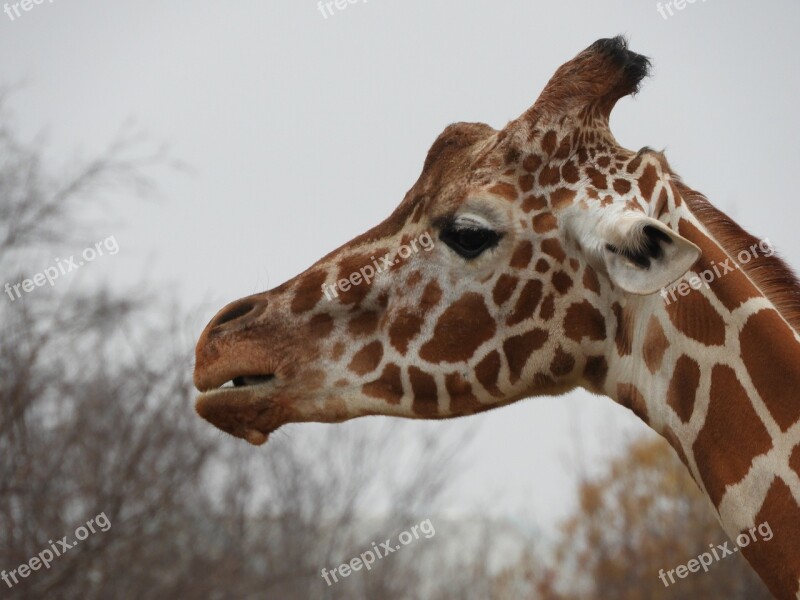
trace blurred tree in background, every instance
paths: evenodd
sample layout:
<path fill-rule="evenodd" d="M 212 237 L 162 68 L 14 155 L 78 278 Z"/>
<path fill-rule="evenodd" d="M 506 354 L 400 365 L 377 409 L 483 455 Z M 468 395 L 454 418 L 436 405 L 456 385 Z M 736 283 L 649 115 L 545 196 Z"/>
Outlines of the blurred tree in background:
<path fill-rule="evenodd" d="M 741 554 L 728 556 L 710 566 L 708 572 L 691 573 L 666 587 L 659 577 L 660 570 L 669 571 L 709 550 L 709 544 L 721 544 L 729 540 L 718 521 L 712 508 L 670 446 L 662 439 L 654 435 L 632 441 L 624 453 L 612 462 L 605 473 L 598 477 L 586 478 L 579 487 L 578 510 L 564 525 L 555 553 L 555 568 L 532 570 L 532 561 L 524 559 L 497 577 L 497 585 L 504 590 L 514 586 L 535 589 L 527 598 L 604 600 L 612 598 L 618 600 L 651 600 L 721 598 L 743 600 L 771 599 L 771 595 Z"/>
<path fill-rule="evenodd" d="M 769 599 L 771 595 L 741 554 L 735 554 L 712 564 L 707 572 L 699 571 L 666 587 L 658 575 L 661 569 L 670 570 L 709 550 L 709 544 L 721 544 L 728 541 L 707 498 L 702 494 L 673 450 L 663 439 L 655 437 L 632 442 L 623 457 L 613 462 L 606 475 L 594 481 L 585 481 L 580 490 L 580 512 L 567 523 L 564 532 L 569 544 L 562 544 L 559 561 L 580 564 L 596 598 L 618 598 L 622 600 L 641 598 L 646 589 L 646 597 L 656 599 L 677 598 L 722 598 L 748 600 Z"/>

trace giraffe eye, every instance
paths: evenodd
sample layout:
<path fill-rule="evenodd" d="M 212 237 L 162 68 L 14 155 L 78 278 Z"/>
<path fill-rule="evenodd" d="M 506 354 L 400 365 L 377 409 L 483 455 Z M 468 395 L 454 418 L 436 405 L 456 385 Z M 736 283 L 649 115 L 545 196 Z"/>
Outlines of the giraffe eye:
<path fill-rule="evenodd" d="M 454 224 L 449 224 L 442 228 L 440 235 L 441 240 L 461 256 L 468 259 L 476 258 L 486 250 L 497 245 L 502 235 L 492 230 L 474 226 L 458 226 Z"/>

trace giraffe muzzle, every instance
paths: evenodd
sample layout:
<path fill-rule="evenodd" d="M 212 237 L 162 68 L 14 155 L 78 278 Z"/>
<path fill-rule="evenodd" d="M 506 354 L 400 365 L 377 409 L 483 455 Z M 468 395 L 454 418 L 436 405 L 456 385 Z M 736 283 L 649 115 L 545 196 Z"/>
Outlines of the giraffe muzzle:
<path fill-rule="evenodd" d="M 194 375 L 195 386 L 200 393 L 195 400 L 195 409 L 198 415 L 220 430 L 256 445 L 264 444 L 272 432 L 287 423 L 305 421 L 318 417 L 315 403 L 320 377 L 306 367 L 312 362 L 316 352 L 305 345 L 306 332 L 288 328 L 283 314 L 274 308 L 280 304 L 268 292 L 232 302 L 217 313 L 204 329 L 197 342 Z M 298 348 L 303 349 L 305 360 L 298 360 Z"/>
<path fill-rule="evenodd" d="M 260 445 L 266 442 L 271 433 L 290 420 L 285 401 L 276 393 L 273 384 L 274 376 L 242 376 L 234 378 L 231 385 L 227 385 L 201 393 L 196 400 L 195 407 L 197 414 L 219 429 L 236 437 L 241 438 L 254 445 Z"/>

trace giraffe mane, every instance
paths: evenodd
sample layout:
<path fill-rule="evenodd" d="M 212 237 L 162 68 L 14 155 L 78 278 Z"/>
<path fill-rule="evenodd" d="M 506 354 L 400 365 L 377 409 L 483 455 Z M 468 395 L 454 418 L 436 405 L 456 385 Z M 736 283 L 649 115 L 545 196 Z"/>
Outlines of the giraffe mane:
<path fill-rule="evenodd" d="M 795 331 L 800 332 L 800 282 L 795 273 L 783 259 L 774 254 L 770 256 L 760 256 L 759 260 L 740 265 L 742 269 L 777 309 Z M 707 229 L 728 254 L 734 256 L 740 252 L 761 241 L 746 231 L 722 211 L 711 204 L 703 194 L 692 189 L 682 182 L 679 177 L 673 175 L 676 186 L 690 210 Z"/>

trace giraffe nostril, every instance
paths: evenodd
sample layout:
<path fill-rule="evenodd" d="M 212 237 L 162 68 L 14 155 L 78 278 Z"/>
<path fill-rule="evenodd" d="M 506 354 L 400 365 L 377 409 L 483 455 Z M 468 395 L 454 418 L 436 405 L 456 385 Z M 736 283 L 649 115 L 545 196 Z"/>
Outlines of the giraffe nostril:
<path fill-rule="evenodd" d="M 218 327 L 225 324 L 240 318 L 250 313 L 255 308 L 256 304 L 255 302 L 249 300 L 246 300 L 235 303 L 222 311 L 211 324 L 212 327 Z"/>

